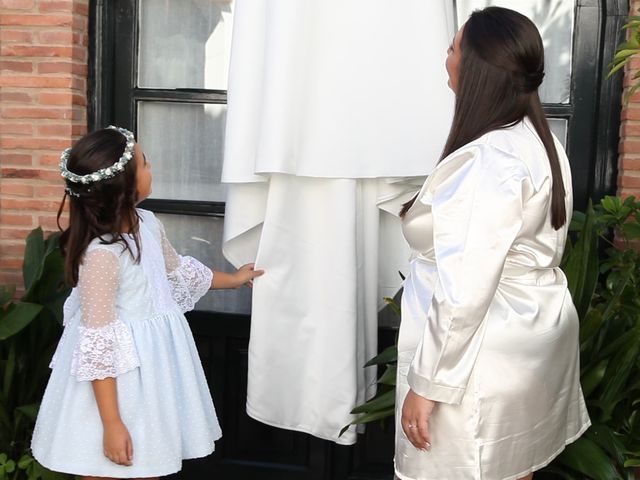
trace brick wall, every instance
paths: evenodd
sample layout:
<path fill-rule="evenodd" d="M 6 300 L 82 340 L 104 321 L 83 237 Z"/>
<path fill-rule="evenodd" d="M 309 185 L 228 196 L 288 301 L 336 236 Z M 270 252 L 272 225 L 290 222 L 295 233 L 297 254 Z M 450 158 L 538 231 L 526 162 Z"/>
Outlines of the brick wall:
<path fill-rule="evenodd" d="M 621 131 L 621 138 L 619 150 L 618 181 L 618 193 L 623 196 L 632 195 L 640 199 L 640 92 L 636 92 L 629 100 L 628 104 L 623 105 Z M 631 76 L 640 70 L 640 58 L 635 58 L 626 66 L 624 85 L 626 91 L 632 83 Z M 638 15 L 640 11 L 640 0 L 630 0 L 630 15 Z"/>
<path fill-rule="evenodd" d="M 0 0 L 0 283 L 21 283 L 20 271 L 25 238 L 31 229 L 39 225 L 50 231 L 55 229 L 55 217 L 63 191 L 57 168 L 60 152 L 86 131 L 86 109 L 88 22 L 88 0 Z"/>

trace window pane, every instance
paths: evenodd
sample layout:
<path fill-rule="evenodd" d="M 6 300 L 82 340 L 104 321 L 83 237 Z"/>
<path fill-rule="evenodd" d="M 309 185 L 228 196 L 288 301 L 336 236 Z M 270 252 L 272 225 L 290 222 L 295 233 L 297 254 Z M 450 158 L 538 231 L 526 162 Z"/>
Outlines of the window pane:
<path fill-rule="evenodd" d="M 567 127 L 568 123 L 566 119 L 549 118 L 548 120 L 550 128 L 553 134 L 557 135 L 556 136 L 566 150 L 567 131 Z"/>
<path fill-rule="evenodd" d="M 138 86 L 145 88 L 192 88 L 226 90 L 232 26 L 232 0 L 140 0 L 139 69 Z"/>
<path fill-rule="evenodd" d="M 179 254 L 192 256 L 202 262 L 213 270 L 230 272 L 236 270 L 223 257 L 221 247 L 222 242 L 223 218 L 161 214 L 156 215 L 164 224 L 168 238 Z M 196 305 L 196 310 L 207 310 L 231 313 L 250 313 L 251 290 L 245 287 L 235 290 L 217 290 L 208 292 Z"/>
<path fill-rule="evenodd" d="M 457 0 L 458 25 L 462 25 L 473 11 L 490 5 L 494 5 L 513 9 L 529 17 L 537 26 L 540 31 L 545 47 L 545 78 L 540 90 L 540 97 L 543 103 L 570 103 L 570 91 L 573 33 L 575 2 L 566 0 Z"/>
<path fill-rule="evenodd" d="M 153 180 L 151 198 L 212 201 L 225 201 L 224 187 L 220 183 L 222 165 L 226 111 L 226 105 L 218 104 L 191 104 L 160 102 L 139 102 L 138 107 L 138 140 L 152 166 Z"/>

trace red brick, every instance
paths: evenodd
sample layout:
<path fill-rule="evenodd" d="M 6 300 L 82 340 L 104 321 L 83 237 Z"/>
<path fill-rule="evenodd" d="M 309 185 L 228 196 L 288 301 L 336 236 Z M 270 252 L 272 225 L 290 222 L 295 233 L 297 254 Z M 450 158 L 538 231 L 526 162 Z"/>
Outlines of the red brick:
<path fill-rule="evenodd" d="M 640 171 L 640 159 L 634 158 L 635 159 L 627 158 L 623 156 L 621 162 L 621 167 L 625 170 L 633 170 Z"/>
<path fill-rule="evenodd" d="M 11 42 L 29 44 L 33 42 L 33 33 L 29 31 L 10 29 L 5 28 L 0 30 L 0 43 L 5 43 Z"/>
<path fill-rule="evenodd" d="M 0 245 L 0 255 L 4 255 L 23 256 L 25 249 L 25 243 L 4 243 Z M 0 223 L 4 224 L 5 222 L 1 220 L 2 217 L 0 216 Z M 25 218 L 29 218 L 30 223 L 31 221 L 30 217 L 24 216 Z"/>
<path fill-rule="evenodd" d="M 71 137 L 73 129 L 71 125 L 67 123 L 61 124 L 56 123 L 54 124 L 37 125 L 37 129 L 38 135 L 43 136 L 60 136 Z"/>
<path fill-rule="evenodd" d="M 23 239 L 27 237 L 31 230 L 32 229 L 10 228 L 2 227 L 4 228 L 0 228 L 0 238 L 7 239 Z"/>
<path fill-rule="evenodd" d="M 30 169 L 2 168 L 0 170 L 3 178 L 35 179 L 42 180 L 60 181 L 60 172 L 52 170 Z"/>
<path fill-rule="evenodd" d="M 82 3 L 78 1 L 76 1 L 75 3 L 74 1 L 74 6 L 73 11 L 78 14 L 84 17 L 88 17 L 89 10 L 89 6 L 88 3 Z"/>
<path fill-rule="evenodd" d="M 31 155 L 26 154 L 2 153 L 0 156 L 0 165 L 4 166 L 9 165 L 31 165 L 33 160 Z"/>
<path fill-rule="evenodd" d="M 59 231 L 59 229 L 56 216 L 39 216 L 38 219 L 38 225 L 42 226 L 44 229 L 52 231 Z M 60 219 L 60 227 L 67 228 L 68 224 L 68 217 L 64 214 Z"/>
<path fill-rule="evenodd" d="M 14 134 L 29 135 L 33 133 L 33 124 L 17 123 L 0 123 L 0 130 L 3 135 L 10 134 Z"/>
<path fill-rule="evenodd" d="M 22 266 L 23 260 L 20 258 L 10 258 L 3 256 L 4 257 L 0 257 L 0 268 L 13 269 L 17 270 L 21 268 Z"/>
<path fill-rule="evenodd" d="M 33 66 L 32 62 L 28 61 L 16 61 L 2 60 L 0 63 L 0 72 L 12 72 L 31 73 L 33 70 Z"/>
<path fill-rule="evenodd" d="M 69 62 L 60 61 L 58 62 L 39 62 L 37 65 L 37 69 L 38 73 L 44 74 L 57 73 L 70 73 L 87 77 L 88 71 L 88 67 L 85 63 L 81 64 Z"/>
<path fill-rule="evenodd" d="M 46 1 L 40 1 L 38 10 L 41 12 L 52 12 L 56 11 L 61 12 L 71 12 L 73 7 L 73 1 L 54 1 L 48 0 Z"/>
<path fill-rule="evenodd" d="M 8 92 L 2 91 L 4 92 L 0 92 L 0 102 L 5 103 L 13 102 L 18 103 L 32 103 L 32 96 L 27 93 L 23 92 Z"/>
<path fill-rule="evenodd" d="M 0 18 L 0 25 L 33 26 L 69 26 L 73 25 L 73 15 L 42 15 L 38 14 L 22 15 L 13 15 L 3 14 Z"/>
<path fill-rule="evenodd" d="M 620 143 L 619 152 L 626 153 L 640 153 L 640 140 L 624 139 Z"/>
<path fill-rule="evenodd" d="M 24 149 L 47 150 L 63 150 L 69 144 L 68 140 L 49 138 L 17 137 L 8 137 L 3 136 L 0 140 L 0 147 L 8 149 Z"/>
<path fill-rule="evenodd" d="M 22 197 L 33 197 L 34 191 L 33 187 L 29 185 L 17 184 L 10 184 L 5 181 L 0 186 L 0 192 L 4 195 L 10 195 Z M 0 221 L 0 224 L 4 223 Z"/>
<path fill-rule="evenodd" d="M 12 272 L 0 272 L 0 283 L 7 285 L 22 285 L 23 281 L 22 276 L 20 272 L 10 271 Z M 20 291 L 16 291 L 16 296 L 20 295 Z M 23 290 L 22 288 L 18 290 Z"/>
<path fill-rule="evenodd" d="M 27 88 L 70 88 L 68 87 L 78 88 L 74 85 L 77 85 L 75 80 L 67 77 L 55 77 L 33 76 L 0 76 L 0 86 L 6 87 L 9 86 Z"/>
<path fill-rule="evenodd" d="M 73 113 L 71 109 L 67 108 L 48 108 L 26 107 L 13 107 L 9 108 L 4 108 L 0 113 L 3 118 L 23 118 L 46 119 L 68 119 L 73 118 Z"/>
<path fill-rule="evenodd" d="M 33 220 L 32 216 L 28 215 L 10 214 L 0 214 L 0 225 L 27 226 L 33 226 Z"/>
<path fill-rule="evenodd" d="M 64 187 L 60 176 L 58 173 L 57 177 L 60 181 L 59 185 L 35 186 L 35 198 L 49 197 L 53 197 L 59 201 L 64 193 Z"/>
<path fill-rule="evenodd" d="M 632 176 L 627 174 L 623 174 L 619 179 L 618 185 L 624 188 L 628 187 L 635 188 L 640 188 L 640 176 Z"/>
<path fill-rule="evenodd" d="M 74 33 L 69 30 L 65 29 L 63 30 L 52 30 L 42 31 L 38 33 L 38 37 L 39 43 L 50 45 L 70 45 L 78 42 L 74 42 Z"/>
<path fill-rule="evenodd" d="M 22 199 L 14 199 L 0 198 L 0 210 L 6 212 L 6 210 L 18 210 L 23 211 L 27 210 L 40 211 L 57 211 L 59 206 L 59 202 L 48 200 Z"/>
<path fill-rule="evenodd" d="M 38 161 L 38 165 L 45 166 L 58 166 L 60 161 L 60 154 L 54 155 L 48 155 L 44 154 L 39 157 Z M 66 148 L 70 146 L 71 146 L 72 141 L 69 141 Z"/>
<path fill-rule="evenodd" d="M 0 8 L 17 10 L 19 9 L 26 10 L 31 10 L 34 6 L 34 0 L 0 0 Z"/>
<path fill-rule="evenodd" d="M 77 105 L 86 105 L 86 97 L 82 95 L 70 93 L 71 92 L 61 92 L 59 93 L 41 93 L 38 98 L 40 103 L 44 105 L 68 105 L 72 104 Z"/>
<path fill-rule="evenodd" d="M 6 56 L 25 57 L 58 57 L 69 58 L 74 55 L 74 47 L 66 46 L 33 46 L 11 45 L 8 45 L 0 47 L 0 55 Z"/>

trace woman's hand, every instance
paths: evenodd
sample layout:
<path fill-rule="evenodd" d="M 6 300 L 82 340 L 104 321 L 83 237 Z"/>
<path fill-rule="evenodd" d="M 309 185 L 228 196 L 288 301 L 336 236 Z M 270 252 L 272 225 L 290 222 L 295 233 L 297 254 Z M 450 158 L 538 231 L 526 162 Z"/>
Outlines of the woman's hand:
<path fill-rule="evenodd" d="M 133 458 L 133 447 L 131 438 L 127 428 L 121 421 L 109 423 L 104 425 L 103 441 L 104 455 L 116 464 L 127 466 L 131 466 Z"/>
<path fill-rule="evenodd" d="M 404 402 L 402 410 L 401 424 L 404 432 L 411 443 L 419 450 L 428 450 L 431 446 L 431 438 L 429 430 L 428 420 L 437 402 L 427 399 L 419 395 L 412 390 L 409 390 Z"/>

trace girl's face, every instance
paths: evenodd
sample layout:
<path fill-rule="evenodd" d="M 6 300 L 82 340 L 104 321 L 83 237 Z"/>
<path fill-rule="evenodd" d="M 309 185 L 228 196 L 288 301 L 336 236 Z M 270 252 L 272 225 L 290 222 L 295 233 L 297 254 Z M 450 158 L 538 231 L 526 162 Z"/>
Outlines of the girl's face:
<path fill-rule="evenodd" d="M 461 58 L 461 51 L 460 46 L 464 27 L 461 27 L 457 32 L 451 45 L 447 51 L 447 58 L 445 64 L 448 75 L 449 76 L 448 85 L 455 93 L 457 92 L 459 75 L 459 65 Z"/>
<path fill-rule="evenodd" d="M 138 198 L 138 202 L 141 202 L 149 196 L 151 192 L 152 175 L 151 174 L 151 166 L 138 143 L 134 144 L 134 159 L 136 163 L 136 183 Z"/>

